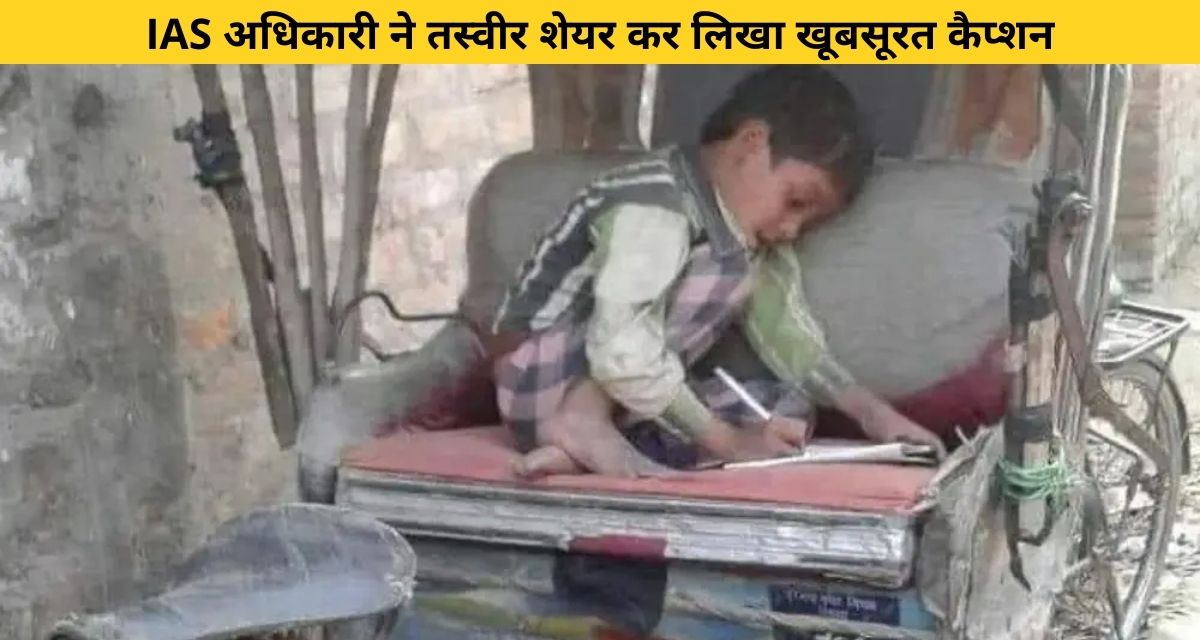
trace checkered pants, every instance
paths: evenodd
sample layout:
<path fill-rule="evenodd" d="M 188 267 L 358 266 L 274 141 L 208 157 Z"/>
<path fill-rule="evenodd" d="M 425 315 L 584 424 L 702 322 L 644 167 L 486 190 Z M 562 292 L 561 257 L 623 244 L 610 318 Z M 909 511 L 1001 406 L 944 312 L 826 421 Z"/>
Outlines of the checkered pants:
<path fill-rule="evenodd" d="M 498 359 L 495 373 L 498 405 L 502 416 L 514 435 L 519 450 L 526 452 L 536 447 L 536 432 L 539 422 L 552 416 L 559 409 L 568 390 L 590 374 L 585 345 L 586 324 L 582 322 L 565 322 L 529 336 L 514 350 Z M 728 327 L 750 292 L 752 281 L 744 256 L 720 257 L 712 255 L 707 244 L 692 251 L 684 272 L 669 292 L 666 316 L 666 339 L 668 348 L 680 355 L 686 367 L 692 365 L 714 344 L 720 333 Z M 750 418 L 744 405 L 716 379 L 688 380 L 693 388 L 716 414 L 735 423 Z M 801 397 L 776 381 L 746 381 L 746 385 L 764 404 L 780 414 L 798 416 L 806 414 L 808 407 Z"/>

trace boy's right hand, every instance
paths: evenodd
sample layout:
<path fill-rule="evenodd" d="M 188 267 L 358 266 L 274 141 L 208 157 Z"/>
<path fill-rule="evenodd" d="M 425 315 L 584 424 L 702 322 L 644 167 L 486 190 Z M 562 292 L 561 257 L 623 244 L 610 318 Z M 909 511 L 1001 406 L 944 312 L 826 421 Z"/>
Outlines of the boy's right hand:
<path fill-rule="evenodd" d="M 737 427 L 718 419 L 709 423 L 697 437 L 698 445 L 724 462 L 732 462 L 764 459 L 797 453 L 806 443 L 809 437 L 809 424 L 802 420 L 776 416 L 765 422 L 756 422 Z"/>

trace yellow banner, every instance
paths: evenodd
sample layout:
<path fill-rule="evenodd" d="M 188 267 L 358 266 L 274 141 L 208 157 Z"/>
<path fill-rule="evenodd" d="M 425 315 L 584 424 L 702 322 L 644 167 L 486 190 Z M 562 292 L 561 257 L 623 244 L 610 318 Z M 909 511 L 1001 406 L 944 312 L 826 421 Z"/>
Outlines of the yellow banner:
<path fill-rule="evenodd" d="M 12 0 L 0 14 L 0 63 L 579 63 L 849 63 L 866 64 L 995 63 L 1167 63 L 1200 62 L 1193 21 L 1200 11 L 1194 3 L 1142 3 L 1102 9 L 1097 3 L 1017 0 L 1002 3 L 957 1 L 822 3 L 657 0 L 611 0 L 607 3 L 442 1 L 280 2 L 253 0 L 190 2 L 77 2 L 51 5 L 25 0 Z"/>

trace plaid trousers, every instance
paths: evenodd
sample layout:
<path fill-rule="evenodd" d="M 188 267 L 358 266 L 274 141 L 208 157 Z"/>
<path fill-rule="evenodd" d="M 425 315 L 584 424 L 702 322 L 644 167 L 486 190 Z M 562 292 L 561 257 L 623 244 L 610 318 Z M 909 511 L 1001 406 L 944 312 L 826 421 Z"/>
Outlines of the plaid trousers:
<path fill-rule="evenodd" d="M 530 334 L 513 350 L 497 359 L 495 374 L 498 407 L 505 422 L 512 431 L 519 450 L 526 453 L 536 447 L 537 424 L 555 414 L 573 385 L 590 375 L 586 352 L 586 320 L 567 319 L 547 329 Z M 668 348 L 680 356 L 685 366 L 692 365 L 711 348 L 721 333 L 731 325 L 749 294 L 753 283 L 749 265 L 744 255 L 718 256 L 712 253 L 709 245 L 701 245 L 693 250 L 682 274 L 667 293 L 665 336 Z M 716 414 L 735 423 L 746 420 L 751 415 L 737 397 L 714 378 L 697 379 L 689 375 L 689 384 Z M 773 380 L 751 380 L 744 384 L 764 404 L 780 414 L 798 416 L 807 414 L 809 407 L 800 394 Z"/>

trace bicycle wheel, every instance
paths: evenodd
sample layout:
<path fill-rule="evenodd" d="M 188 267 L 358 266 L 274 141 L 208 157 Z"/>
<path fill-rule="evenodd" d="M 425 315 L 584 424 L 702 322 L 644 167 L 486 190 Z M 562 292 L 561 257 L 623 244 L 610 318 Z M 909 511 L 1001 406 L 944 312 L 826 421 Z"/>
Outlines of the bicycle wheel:
<path fill-rule="evenodd" d="M 1107 539 L 1096 541 L 1095 553 L 1112 562 L 1122 606 L 1120 629 L 1122 639 L 1138 638 L 1146 625 L 1150 605 L 1161 576 L 1180 499 L 1184 414 L 1173 380 L 1162 378 L 1167 370 L 1160 359 L 1151 355 L 1131 360 L 1108 373 L 1107 384 L 1110 395 L 1123 406 L 1130 417 L 1150 433 L 1168 457 L 1170 468 L 1157 470 L 1132 444 L 1116 439 L 1106 423 L 1093 419 L 1089 425 L 1086 455 L 1088 471 L 1100 486 L 1110 529 Z M 1115 623 L 1097 573 L 1088 568 L 1071 578 L 1060 596 L 1053 629 L 1057 637 L 1078 640 L 1114 637 Z M 1151 419 L 1156 390 L 1159 398 L 1155 417 Z"/>

